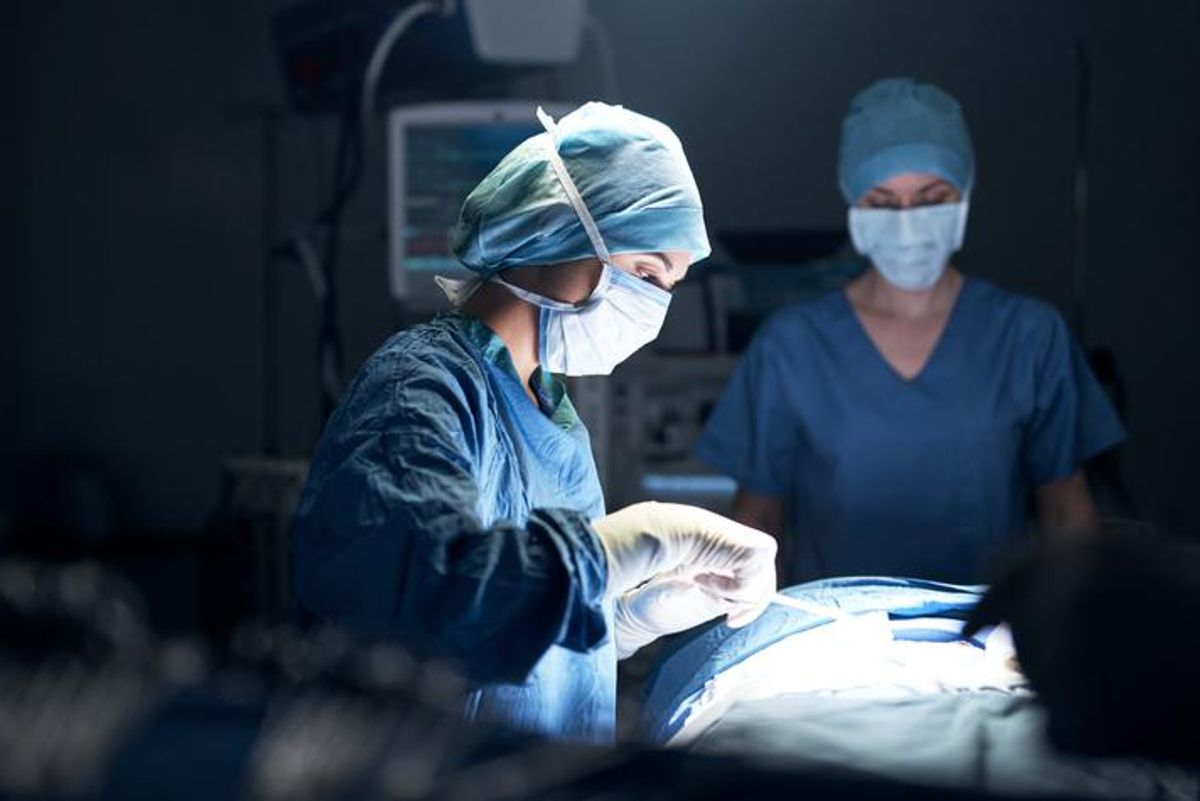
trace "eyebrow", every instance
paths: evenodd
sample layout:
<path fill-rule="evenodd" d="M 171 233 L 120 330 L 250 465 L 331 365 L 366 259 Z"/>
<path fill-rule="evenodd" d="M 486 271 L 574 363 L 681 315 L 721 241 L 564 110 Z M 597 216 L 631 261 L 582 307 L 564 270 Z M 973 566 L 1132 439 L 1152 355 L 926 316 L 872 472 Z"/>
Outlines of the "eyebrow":
<path fill-rule="evenodd" d="M 917 192 L 917 194 L 922 194 L 929 190 L 943 188 L 953 191 L 954 187 L 947 181 L 943 179 L 937 179 L 921 187 Z"/>
<path fill-rule="evenodd" d="M 944 179 L 935 179 L 916 190 L 915 194 L 920 195 L 935 189 L 947 189 L 954 192 L 954 188 L 949 182 Z M 893 198 L 897 196 L 895 192 L 885 187 L 879 186 L 874 186 L 870 191 L 869 195 L 884 196 L 889 198 Z"/>
<path fill-rule="evenodd" d="M 658 252 L 653 252 L 648 254 L 648 255 L 658 259 L 662 264 L 665 271 L 670 272 L 674 270 L 674 266 L 664 253 Z"/>

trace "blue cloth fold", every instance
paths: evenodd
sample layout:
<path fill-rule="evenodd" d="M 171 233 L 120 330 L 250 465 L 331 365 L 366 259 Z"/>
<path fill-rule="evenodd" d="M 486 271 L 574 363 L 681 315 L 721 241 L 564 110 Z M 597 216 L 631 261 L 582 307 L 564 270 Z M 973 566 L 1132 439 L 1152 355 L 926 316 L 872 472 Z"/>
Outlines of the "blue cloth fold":
<path fill-rule="evenodd" d="M 719 620 L 674 641 L 668 651 L 661 655 L 647 686 L 640 724 L 641 734 L 654 744 L 665 743 L 687 723 L 689 712 L 688 702 L 710 679 L 785 638 L 831 622 L 832 618 L 782 605 L 771 605 L 756 621 L 740 629 L 731 629 Z M 902 578 L 874 577 L 845 577 L 807 583 L 783 590 L 786 595 L 853 614 L 876 611 L 887 611 L 890 620 L 901 621 L 922 618 L 947 618 L 963 622 L 978 600 L 984 588 Z M 928 639 L 922 631 L 898 627 L 893 634 L 898 639 Z"/>

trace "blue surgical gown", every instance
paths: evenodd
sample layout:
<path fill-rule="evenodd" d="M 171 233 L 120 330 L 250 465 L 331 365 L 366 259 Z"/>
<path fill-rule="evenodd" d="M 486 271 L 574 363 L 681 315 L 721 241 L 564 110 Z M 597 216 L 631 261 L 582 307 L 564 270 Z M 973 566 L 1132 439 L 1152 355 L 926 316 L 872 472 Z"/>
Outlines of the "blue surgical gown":
<path fill-rule="evenodd" d="M 796 581 L 843 575 L 907 576 L 961 583 L 979 582 L 994 554 L 1028 529 L 1028 490 L 1070 475 L 1089 457 L 1122 441 L 1125 432 L 1060 316 L 1047 304 L 1003 290 L 984 280 L 968 276 L 935 350 L 923 370 L 911 381 L 899 376 L 874 346 L 842 289 L 780 311 L 764 322 L 711 415 L 697 447 L 698 456 L 735 479 L 745 491 L 788 499 Z"/>
<path fill-rule="evenodd" d="M 609 632 L 612 608 L 603 601 L 607 577 L 604 551 L 588 522 L 604 513 L 603 498 L 586 431 L 559 381 L 539 371 L 534 377 L 538 406 L 526 395 L 503 342 L 478 320 L 454 312 L 391 337 L 362 367 L 331 418 L 317 448 L 295 522 L 295 575 L 298 600 L 309 612 L 368 634 L 394 637 L 421 650 L 456 660 L 478 685 L 465 701 L 468 715 L 551 736 L 602 742 L 612 738 L 615 720 L 616 655 Z"/>

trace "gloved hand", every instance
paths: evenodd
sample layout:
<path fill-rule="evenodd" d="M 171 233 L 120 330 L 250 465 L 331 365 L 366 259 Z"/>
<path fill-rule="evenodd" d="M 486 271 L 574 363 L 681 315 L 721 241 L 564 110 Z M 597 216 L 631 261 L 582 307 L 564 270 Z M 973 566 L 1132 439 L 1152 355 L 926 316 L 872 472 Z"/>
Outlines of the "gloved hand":
<path fill-rule="evenodd" d="M 593 525 L 606 551 L 608 564 L 608 595 L 617 597 L 653 577 L 685 569 L 693 583 L 729 604 L 731 626 L 745 625 L 761 613 L 776 590 L 775 557 L 777 548 L 775 539 L 769 535 L 703 509 L 680 504 L 644 502 L 632 505 L 595 521 Z"/>
<path fill-rule="evenodd" d="M 621 595 L 616 601 L 614 617 L 614 634 L 618 659 L 624 659 L 659 637 L 689 629 L 723 614 L 739 611 L 738 605 L 721 598 L 696 583 L 686 570 L 681 569 L 655 578 L 643 585 Z"/>

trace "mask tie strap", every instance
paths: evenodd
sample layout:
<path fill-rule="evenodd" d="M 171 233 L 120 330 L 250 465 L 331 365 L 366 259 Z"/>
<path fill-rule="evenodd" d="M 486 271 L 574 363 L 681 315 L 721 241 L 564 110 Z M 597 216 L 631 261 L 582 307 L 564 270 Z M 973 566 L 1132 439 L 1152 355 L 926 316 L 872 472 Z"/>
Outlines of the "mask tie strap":
<path fill-rule="evenodd" d="M 509 292 L 522 300 L 544 309 L 568 312 L 576 312 L 580 310 L 580 306 L 546 297 L 506 281 L 499 275 L 495 275 L 490 280 L 501 285 Z"/>
<path fill-rule="evenodd" d="M 536 110 L 537 117 L 549 135 L 547 151 L 549 161 L 581 223 L 587 236 L 600 260 L 606 267 L 610 262 L 610 254 L 595 222 L 558 151 L 560 138 L 556 122 L 539 106 Z"/>

